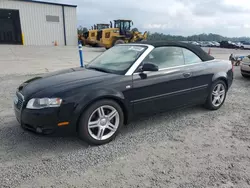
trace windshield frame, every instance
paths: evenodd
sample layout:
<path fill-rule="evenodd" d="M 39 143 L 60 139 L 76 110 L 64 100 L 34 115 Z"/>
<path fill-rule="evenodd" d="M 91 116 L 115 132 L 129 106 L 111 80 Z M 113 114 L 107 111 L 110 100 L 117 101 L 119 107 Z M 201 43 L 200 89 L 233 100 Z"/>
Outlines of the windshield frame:
<path fill-rule="evenodd" d="M 109 69 L 93 66 L 91 66 L 93 62 L 106 52 L 106 51 L 102 53 L 89 62 L 88 65 L 85 66 L 86 69 L 93 69 L 98 68 L 100 72 L 102 68 L 103 72 L 109 73 L 112 74 L 122 75 L 126 75 L 126 74 L 131 68 L 142 56 L 148 49 L 149 47 L 149 45 L 133 44 L 118 44 L 115 46 L 123 46 L 144 47 L 144 48 L 140 55 L 131 63 L 129 67 L 124 70 L 121 71 Z"/>

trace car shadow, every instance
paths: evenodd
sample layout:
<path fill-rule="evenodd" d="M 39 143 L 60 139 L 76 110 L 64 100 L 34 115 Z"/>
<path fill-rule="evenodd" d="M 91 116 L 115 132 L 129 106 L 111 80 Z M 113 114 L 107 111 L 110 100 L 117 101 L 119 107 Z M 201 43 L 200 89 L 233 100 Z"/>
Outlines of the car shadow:
<path fill-rule="evenodd" d="M 13 155 L 28 155 L 24 152 L 28 150 L 28 151 L 34 153 L 38 153 L 42 151 L 57 151 L 61 150 L 68 151 L 80 149 L 90 147 L 86 143 L 77 138 L 76 133 L 70 132 L 64 132 L 64 133 L 60 131 L 55 134 L 51 135 L 43 135 L 37 134 L 27 130 L 24 130 L 16 121 L 13 116 L 9 121 L 4 122 L 4 126 L 0 130 L 0 146 L 2 145 L 3 150 L 16 153 Z"/>
<path fill-rule="evenodd" d="M 244 80 L 249 81 L 250 79 L 250 77 L 244 77 L 242 76 L 240 80 Z"/>
<path fill-rule="evenodd" d="M 200 114 L 208 112 L 211 112 L 204 108 L 200 105 L 197 106 L 194 106 L 181 108 L 172 110 L 170 111 L 158 113 L 147 117 L 145 116 L 140 117 L 136 119 L 132 122 L 125 126 L 124 126 L 122 131 L 120 133 L 124 135 L 129 134 L 134 131 L 139 131 L 142 129 L 146 129 L 151 128 L 156 129 L 160 128 L 160 129 L 179 130 L 185 127 L 186 123 L 182 124 L 175 125 L 175 127 L 171 127 L 175 121 L 177 121 L 181 119 L 189 118 L 189 115 Z M 159 125 L 161 126 L 156 126 Z"/>
<path fill-rule="evenodd" d="M 14 118 L 10 118 L 9 121 L 4 122 L 4 126 L 0 130 L 0 139 L 3 150 L 1 150 L 5 152 L 5 156 L 3 158 L 7 159 L 9 157 L 18 156 L 22 156 L 26 157 L 36 155 L 44 155 L 44 150 L 47 153 L 54 153 L 63 154 L 66 152 L 70 152 L 80 150 L 85 150 L 89 148 L 96 147 L 94 146 L 90 146 L 86 143 L 78 138 L 76 132 L 58 132 L 52 135 L 41 135 L 25 130 L 16 122 Z M 144 131 L 150 132 L 152 128 L 155 132 L 162 132 L 167 131 L 171 138 L 172 131 L 178 131 L 183 129 L 186 127 L 186 123 L 175 124 L 175 121 L 181 118 L 182 119 L 190 114 L 194 115 L 198 113 L 201 114 L 205 111 L 208 111 L 198 106 L 193 107 L 184 108 L 158 114 L 146 117 L 141 117 L 127 125 L 123 127 L 120 133 L 115 140 L 108 144 L 109 146 L 104 147 L 114 146 L 126 142 L 131 142 L 131 144 L 137 144 L 132 142 L 129 137 L 136 137 L 137 134 Z"/>

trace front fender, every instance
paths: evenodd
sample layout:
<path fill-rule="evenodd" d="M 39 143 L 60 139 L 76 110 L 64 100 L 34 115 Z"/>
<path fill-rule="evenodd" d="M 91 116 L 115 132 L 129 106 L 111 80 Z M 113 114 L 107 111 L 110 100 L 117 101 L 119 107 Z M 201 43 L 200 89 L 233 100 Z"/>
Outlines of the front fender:
<path fill-rule="evenodd" d="M 110 99 L 114 99 L 114 100 L 119 102 L 119 104 L 122 104 L 122 108 L 125 108 L 126 112 L 128 112 L 129 104 L 130 103 L 126 101 L 124 96 L 123 93 L 113 89 L 97 89 L 95 90 L 93 92 L 93 90 L 89 93 L 85 94 L 78 103 L 77 106 L 76 106 L 73 114 L 74 114 L 73 122 L 72 123 L 76 125 L 77 125 L 78 120 L 85 109 L 94 102 L 98 100 L 107 98 Z"/>

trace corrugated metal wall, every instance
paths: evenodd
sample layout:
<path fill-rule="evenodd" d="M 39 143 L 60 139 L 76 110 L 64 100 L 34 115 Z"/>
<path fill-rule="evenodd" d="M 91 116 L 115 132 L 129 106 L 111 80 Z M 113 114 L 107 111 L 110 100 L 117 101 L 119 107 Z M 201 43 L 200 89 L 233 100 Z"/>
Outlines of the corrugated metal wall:
<path fill-rule="evenodd" d="M 64 36 L 63 21 L 62 6 L 33 3 L 17 1 L 7 0 L 0 0 L 0 8 L 11 9 L 15 9 L 19 10 L 21 23 L 22 32 L 24 36 L 25 45 L 53 45 L 55 40 L 59 45 L 64 45 Z M 77 34 L 76 18 L 76 8 L 72 7 L 64 7 L 67 13 L 65 19 L 67 21 L 66 25 L 67 41 L 67 45 L 77 45 L 77 35 L 73 35 L 74 29 Z M 46 15 L 59 16 L 59 22 L 46 22 Z"/>
<path fill-rule="evenodd" d="M 64 7 L 65 17 L 66 32 L 67 44 L 68 45 L 77 45 L 78 40 L 77 39 L 77 17 L 76 8 L 72 7 Z"/>

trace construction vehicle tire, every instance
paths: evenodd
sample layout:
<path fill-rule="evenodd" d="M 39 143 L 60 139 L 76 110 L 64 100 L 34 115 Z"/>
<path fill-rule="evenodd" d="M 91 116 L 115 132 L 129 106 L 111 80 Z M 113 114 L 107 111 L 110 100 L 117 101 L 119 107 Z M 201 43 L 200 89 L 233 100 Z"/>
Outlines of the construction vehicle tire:
<path fill-rule="evenodd" d="M 97 47 L 99 45 L 95 44 L 90 44 L 91 47 Z"/>
<path fill-rule="evenodd" d="M 125 43 L 124 40 L 120 39 L 119 39 L 115 41 L 114 42 L 113 46 L 119 44 L 124 44 Z"/>

